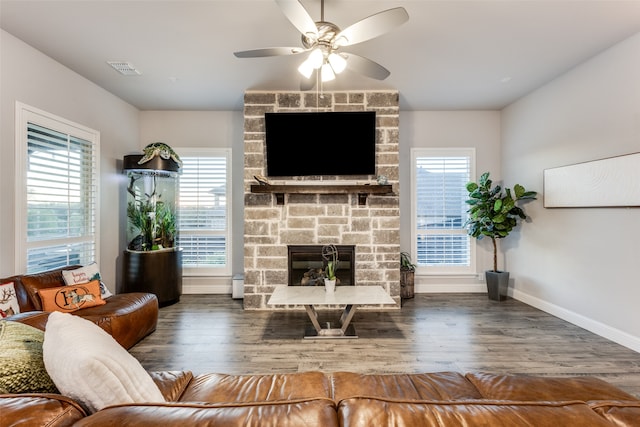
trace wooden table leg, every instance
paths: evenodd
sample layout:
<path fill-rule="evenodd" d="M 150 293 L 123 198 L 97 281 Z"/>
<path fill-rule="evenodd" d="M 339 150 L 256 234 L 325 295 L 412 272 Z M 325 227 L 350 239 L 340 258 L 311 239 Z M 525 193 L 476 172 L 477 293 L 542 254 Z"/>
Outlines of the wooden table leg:
<path fill-rule="evenodd" d="M 347 305 L 344 310 L 342 315 L 340 319 L 342 333 L 345 334 L 350 323 L 354 316 L 357 309 L 357 305 Z"/>
<path fill-rule="evenodd" d="M 321 333 L 322 329 L 318 321 L 318 315 L 315 309 L 312 305 L 305 305 L 305 309 L 315 329 L 319 336 Z"/>
<path fill-rule="evenodd" d="M 307 331 L 305 337 L 310 339 L 317 338 L 358 338 L 353 327 L 349 325 L 355 313 L 356 309 L 356 305 L 348 305 L 346 306 L 340 319 L 341 328 L 332 328 L 329 322 L 327 323 L 327 327 L 323 329 L 318 320 L 318 314 L 313 305 L 304 305 L 307 314 L 313 325 L 313 329 L 309 329 Z M 315 328 L 315 334 L 312 333 Z"/>

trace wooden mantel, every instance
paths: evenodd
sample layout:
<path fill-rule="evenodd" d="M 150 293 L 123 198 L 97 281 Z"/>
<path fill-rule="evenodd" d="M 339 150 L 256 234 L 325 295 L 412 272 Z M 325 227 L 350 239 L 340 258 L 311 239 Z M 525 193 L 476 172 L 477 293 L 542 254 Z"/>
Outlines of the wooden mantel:
<path fill-rule="evenodd" d="M 251 193 L 271 193 L 276 195 L 276 203 L 279 205 L 284 205 L 284 194 L 358 194 L 358 205 L 366 205 L 366 201 L 369 194 L 393 194 L 392 185 L 362 184 L 324 184 L 320 185 L 298 184 L 284 184 L 280 185 L 264 184 L 259 185 L 251 185 Z"/>

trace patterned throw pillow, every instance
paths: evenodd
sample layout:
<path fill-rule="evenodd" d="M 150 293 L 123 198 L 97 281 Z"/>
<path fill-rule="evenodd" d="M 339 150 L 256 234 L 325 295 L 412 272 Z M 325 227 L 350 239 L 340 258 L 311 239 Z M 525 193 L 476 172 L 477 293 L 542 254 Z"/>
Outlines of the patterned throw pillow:
<path fill-rule="evenodd" d="M 64 270 L 62 273 L 66 285 L 73 285 L 87 283 L 94 280 L 98 280 L 100 283 L 101 297 L 105 299 L 113 295 L 104 284 L 101 277 L 97 263 L 94 262 L 84 267 L 71 270 Z"/>
<path fill-rule="evenodd" d="M 17 322 L 5 320 L 0 320 L 0 393 L 58 393 L 57 389 L 46 370 L 43 361 L 43 348 L 44 332 L 31 326 Z"/>
<path fill-rule="evenodd" d="M 15 290 L 13 281 L 8 283 L 2 284 L 0 286 L 0 318 L 6 318 L 12 315 L 20 313 L 20 309 Z"/>
<path fill-rule="evenodd" d="M 70 285 L 53 288 L 43 288 L 38 291 L 43 306 L 43 310 L 50 312 L 57 311 L 69 313 L 80 309 L 107 304 L 101 297 L 99 280 L 95 280 L 88 283 L 76 285 Z"/>

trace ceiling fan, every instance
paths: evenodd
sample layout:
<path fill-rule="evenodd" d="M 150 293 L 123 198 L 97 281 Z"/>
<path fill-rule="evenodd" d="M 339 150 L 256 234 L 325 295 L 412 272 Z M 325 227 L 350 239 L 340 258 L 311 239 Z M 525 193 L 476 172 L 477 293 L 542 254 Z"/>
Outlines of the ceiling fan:
<path fill-rule="evenodd" d="M 275 0 L 288 20 L 302 33 L 302 47 L 275 47 L 233 52 L 237 58 L 248 58 L 302 54 L 309 53 L 306 60 L 298 67 L 298 71 L 305 77 L 301 86 L 303 90 L 312 88 L 315 84 L 314 73 L 323 82 L 331 81 L 347 67 L 351 70 L 374 79 L 383 80 L 390 75 L 390 71 L 381 65 L 367 58 L 355 54 L 342 51 L 343 47 L 351 46 L 377 37 L 406 22 L 409 18 L 408 14 L 404 8 L 398 7 L 382 11 L 361 20 L 342 30 L 337 25 L 324 20 L 324 0 L 321 0 L 321 17 L 320 21 L 315 22 L 301 3 L 297 0 Z"/>

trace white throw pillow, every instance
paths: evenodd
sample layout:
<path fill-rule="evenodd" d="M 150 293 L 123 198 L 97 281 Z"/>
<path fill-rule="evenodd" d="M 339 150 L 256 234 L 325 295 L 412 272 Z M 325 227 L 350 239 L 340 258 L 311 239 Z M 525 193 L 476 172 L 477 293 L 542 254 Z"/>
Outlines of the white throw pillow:
<path fill-rule="evenodd" d="M 52 312 L 49 316 L 44 335 L 43 356 L 45 367 L 55 385 L 61 393 L 79 402 L 91 413 L 110 405 L 129 403 L 156 402 L 165 402 L 164 398 L 156 384 L 138 361 L 123 348 L 112 336 L 90 321 L 68 313 Z"/>
<path fill-rule="evenodd" d="M 113 295 L 102 281 L 102 280 L 97 263 L 94 262 L 86 266 L 80 268 L 69 270 L 63 270 L 62 274 L 66 285 L 74 285 L 87 283 L 94 280 L 98 280 L 100 283 L 101 297 L 105 299 Z"/>

